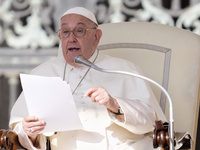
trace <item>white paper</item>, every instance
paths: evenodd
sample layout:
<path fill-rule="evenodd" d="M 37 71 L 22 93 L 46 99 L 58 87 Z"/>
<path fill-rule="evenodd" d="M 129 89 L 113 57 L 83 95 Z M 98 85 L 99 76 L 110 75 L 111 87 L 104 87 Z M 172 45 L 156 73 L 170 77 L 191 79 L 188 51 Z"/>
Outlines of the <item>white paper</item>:
<path fill-rule="evenodd" d="M 82 125 L 76 109 L 76 108 L 70 88 L 69 84 L 68 84 L 59 77 L 48 77 L 38 76 L 34 75 L 20 74 L 21 81 L 24 94 L 26 101 L 29 114 L 29 115 L 33 116 L 37 116 L 40 120 L 44 120 L 46 122 L 46 126 L 44 130 L 43 129 L 43 133 L 48 132 L 64 131 L 71 130 L 82 129 Z"/>

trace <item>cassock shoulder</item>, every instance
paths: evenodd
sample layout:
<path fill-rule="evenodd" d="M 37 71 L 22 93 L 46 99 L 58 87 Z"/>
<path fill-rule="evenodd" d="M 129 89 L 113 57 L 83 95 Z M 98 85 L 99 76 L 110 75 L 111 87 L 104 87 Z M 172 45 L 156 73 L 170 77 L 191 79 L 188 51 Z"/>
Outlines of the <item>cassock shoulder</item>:
<path fill-rule="evenodd" d="M 36 75 L 49 76 L 60 76 L 62 75 L 64 70 L 65 62 L 62 58 L 55 58 L 57 59 L 50 60 L 43 63 L 32 70 L 30 74 Z"/>

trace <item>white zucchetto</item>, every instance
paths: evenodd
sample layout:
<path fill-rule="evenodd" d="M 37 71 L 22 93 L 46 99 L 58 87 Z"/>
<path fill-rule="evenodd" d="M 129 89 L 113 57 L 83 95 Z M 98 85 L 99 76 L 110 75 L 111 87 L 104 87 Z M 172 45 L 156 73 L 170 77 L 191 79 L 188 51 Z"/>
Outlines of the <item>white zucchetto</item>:
<path fill-rule="evenodd" d="M 93 13 L 87 9 L 86 9 L 82 7 L 76 7 L 72 8 L 66 11 L 61 17 L 61 18 L 66 15 L 71 14 L 76 14 L 81 15 L 87 18 L 92 21 L 96 24 L 98 25 L 97 21 Z"/>

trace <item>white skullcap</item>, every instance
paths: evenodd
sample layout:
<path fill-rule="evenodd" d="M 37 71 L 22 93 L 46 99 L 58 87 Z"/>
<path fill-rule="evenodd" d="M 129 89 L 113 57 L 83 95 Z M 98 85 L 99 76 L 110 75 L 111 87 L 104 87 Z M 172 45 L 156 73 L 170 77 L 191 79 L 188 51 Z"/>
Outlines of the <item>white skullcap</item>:
<path fill-rule="evenodd" d="M 86 9 L 82 7 L 74 7 L 76 8 L 72 8 L 66 11 L 61 17 L 61 18 L 66 15 L 71 14 L 76 14 L 81 15 L 87 18 L 98 25 L 97 21 L 93 13 L 87 9 Z"/>

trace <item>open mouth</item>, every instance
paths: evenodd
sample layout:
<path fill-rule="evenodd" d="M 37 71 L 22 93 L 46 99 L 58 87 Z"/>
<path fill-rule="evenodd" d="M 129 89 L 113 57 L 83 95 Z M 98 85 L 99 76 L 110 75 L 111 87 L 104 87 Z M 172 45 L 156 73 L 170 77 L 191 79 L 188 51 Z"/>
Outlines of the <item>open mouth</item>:
<path fill-rule="evenodd" d="M 80 48 L 69 48 L 68 51 L 75 52 L 80 50 Z"/>

